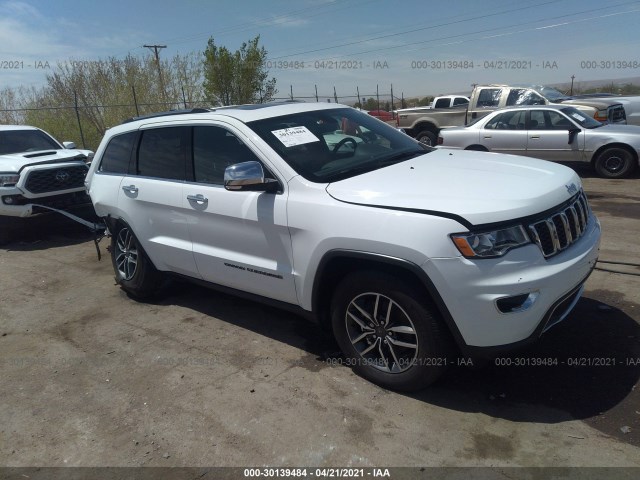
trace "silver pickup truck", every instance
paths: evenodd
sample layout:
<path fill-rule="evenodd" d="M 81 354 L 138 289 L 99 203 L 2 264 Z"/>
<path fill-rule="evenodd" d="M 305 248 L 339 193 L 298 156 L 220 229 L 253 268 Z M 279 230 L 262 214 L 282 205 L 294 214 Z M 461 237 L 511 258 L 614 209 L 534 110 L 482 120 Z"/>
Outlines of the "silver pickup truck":
<path fill-rule="evenodd" d="M 574 99 L 551 87 L 539 86 L 479 85 L 474 88 L 468 106 L 462 106 L 457 108 L 435 109 L 402 109 L 397 112 L 397 126 L 403 129 L 411 136 L 428 145 L 435 145 L 439 131 L 444 128 L 465 125 L 499 108 L 516 105 L 543 105 L 563 103 L 569 104 L 582 111 L 597 120 L 605 123 L 626 124 L 626 116 L 623 104 L 615 97 L 591 99 Z"/>

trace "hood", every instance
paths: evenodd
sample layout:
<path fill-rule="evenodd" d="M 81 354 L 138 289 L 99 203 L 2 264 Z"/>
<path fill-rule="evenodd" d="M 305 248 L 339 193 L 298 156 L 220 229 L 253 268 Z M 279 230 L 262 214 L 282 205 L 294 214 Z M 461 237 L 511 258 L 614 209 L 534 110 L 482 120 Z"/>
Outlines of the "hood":
<path fill-rule="evenodd" d="M 371 172 L 329 184 L 326 190 L 334 199 L 350 203 L 402 210 L 421 210 L 438 213 L 451 218 L 462 217 L 467 226 L 509 221 L 548 210 L 569 199 L 581 188 L 580 179 L 574 171 L 559 164 L 517 156 L 480 152 L 440 149 L 413 159 Z"/>
<path fill-rule="evenodd" d="M 25 166 L 50 163 L 59 163 L 77 160 L 85 161 L 91 152 L 86 150 L 66 149 L 48 150 L 10 154 L 0 155 L 0 171 L 5 172 L 20 172 Z"/>
<path fill-rule="evenodd" d="M 640 142 L 640 126 L 635 125 L 613 124 L 606 124 L 601 127 L 599 127 L 592 129 L 584 129 L 588 133 L 598 134 L 613 135 L 619 136 L 622 135 L 638 135 L 638 139 Z"/>
<path fill-rule="evenodd" d="M 623 105 L 614 97 L 610 100 L 599 98 L 595 100 L 591 99 L 575 99 L 565 100 L 561 102 L 553 102 L 556 103 L 562 103 L 563 105 L 580 106 L 587 106 L 592 107 L 598 110 L 603 110 L 613 105 Z"/>

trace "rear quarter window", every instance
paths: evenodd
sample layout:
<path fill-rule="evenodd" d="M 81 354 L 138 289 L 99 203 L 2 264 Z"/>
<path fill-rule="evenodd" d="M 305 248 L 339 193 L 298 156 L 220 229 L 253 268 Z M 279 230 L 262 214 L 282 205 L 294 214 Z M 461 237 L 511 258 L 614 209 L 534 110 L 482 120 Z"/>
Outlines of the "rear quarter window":
<path fill-rule="evenodd" d="M 106 148 L 101 161 L 99 171 L 107 173 L 112 173 L 127 174 L 128 172 L 131 155 L 138 132 L 129 132 L 112 138 Z"/>
<path fill-rule="evenodd" d="M 478 107 L 498 107 L 502 91 L 501 89 L 487 88 L 480 90 L 478 97 L 477 104 Z"/>

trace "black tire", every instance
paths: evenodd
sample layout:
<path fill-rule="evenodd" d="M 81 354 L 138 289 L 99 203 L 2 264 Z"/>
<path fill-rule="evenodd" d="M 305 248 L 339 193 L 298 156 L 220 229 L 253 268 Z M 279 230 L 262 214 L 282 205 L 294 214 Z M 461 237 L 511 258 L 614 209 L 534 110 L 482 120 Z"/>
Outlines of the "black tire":
<path fill-rule="evenodd" d="M 115 276 L 116 283 L 120 285 L 123 290 L 137 298 L 148 298 L 156 296 L 160 290 L 165 277 L 154 267 L 130 228 L 123 224 L 113 235 L 111 239 L 111 255 Z"/>
<path fill-rule="evenodd" d="M 431 131 L 427 130 L 423 130 L 418 133 L 415 138 L 420 142 L 428 146 L 435 146 L 437 143 L 437 135 Z"/>
<path fill-rule="evenodd" d="M 354 372 L 372 382 L 388 389 L 399 391 L 414 391 L 422 389 L 436 381 L 446 369 L 452 349 L 451 338 L 435 308 L 424 300 L 424 293 L 419 292 L 402 279 L 387 274 L 370 271 L 362 271 L 348 275 L 339 284 L 332 298 L 331 317 L 334 335 L 345 357 L 345 363 L 353 368 Z M 368 315 L 368 311 L 376 313 L 377 318 L 373 319 L 373 315 Z"/>
<path fill-rule="evenodd" d="M 3 246 L 9 243 L 13 240 L 12 232 L 10 231 L 0 230 L 0 246 Z"/>
<path fill-rule="evenodd" d="M 618 147 L 611 147 L 600 153 L 596 159 L 594 165 L 596 172 L 600 177 L 615 179 L 629 177 L 636 167 L 637 160 L 633 154 L 624 148 Z"/>

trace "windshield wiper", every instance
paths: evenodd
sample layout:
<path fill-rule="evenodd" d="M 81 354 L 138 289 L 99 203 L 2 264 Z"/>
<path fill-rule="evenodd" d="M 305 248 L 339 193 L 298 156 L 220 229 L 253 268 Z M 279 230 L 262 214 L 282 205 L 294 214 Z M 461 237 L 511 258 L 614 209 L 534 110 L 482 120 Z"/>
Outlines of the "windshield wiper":
<path fill-rule="evenodd" d="M 400 152 L 387 158 L 381 159 L 360 165 L 347 168 L 335 173 L 331 177 L 330 182 L 338 181 L 355 175 L 365 173 L 379 169 L 379 168 L 388 166 L 429 152 L 421 150 L 415 150 L 411 151 Z"/>
<path fill-rule="evenodd" d="M 394 163 L 409 159 L 430 152 L 423 150 L 416 150 L 410 151 L 400 152 L 387 158 L 381 159 L 378 161 L 382 164 Z"/>

